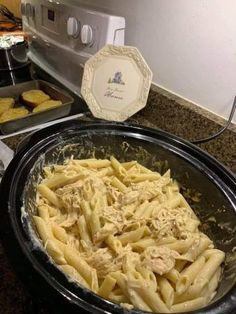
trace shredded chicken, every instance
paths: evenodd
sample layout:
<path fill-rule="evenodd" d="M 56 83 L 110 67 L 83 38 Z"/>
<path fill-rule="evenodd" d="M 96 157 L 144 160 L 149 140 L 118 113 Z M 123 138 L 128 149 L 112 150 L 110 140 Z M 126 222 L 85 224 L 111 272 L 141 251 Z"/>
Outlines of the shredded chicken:
<path fill-rule="evenodd" d="M 147 248 L 146 248 L 142 255 L 143 261 L 142 260 L 142 265 L 147 267 L 155 273 L 162 275 L 169 272 L 175 265 L 175 259 L 176 259 L 180 256 L 179 253 L 164 246 L 157 247 L 155 246 L 151 246 Z"/>
<path fill-rule="evenodd" d="M 96 251 L 83 254 L 82 255 L 83 257 L 86 261 L 91 267 L 96 269 L 97 271 L 98 278 L 104 278 L 108 273 L 120 270 L 121 268 L 121 263 L 118 263 L 114 262 L 114 257 L 111 253 L 111 251 L 106 248 L 100 248 L 102 249 L 97 249 Z"/>
<path fill-rule="evenodd" d="M 187 226 L 190 216 L 187 211 L 186 208 L 181 207 L 172 209 L 173 208 L 163 207 L 158 210 L 153 217 L 151 221 L 151 225 L 154 230 L 155 230 L 155 234 L 159 238 L 171 236 L 173 236 L 177 239 L 182 239 L 186 237 L 186 234 Z"/>

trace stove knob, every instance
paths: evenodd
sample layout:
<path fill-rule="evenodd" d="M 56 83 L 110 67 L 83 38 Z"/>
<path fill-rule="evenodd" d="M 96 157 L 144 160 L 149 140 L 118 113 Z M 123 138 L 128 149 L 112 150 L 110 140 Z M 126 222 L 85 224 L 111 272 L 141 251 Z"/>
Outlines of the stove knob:
<path fill-rule="evenodd" d="M 80 24 L 78 20 L 74 17 L 69 17 L 67 21 L 67 33 L 68 35 L 73 37 L 76 38 L 78 36 L 80 28 Z"/>
<path fill-rule="evenodd" d="M 35 17 L 35 7 L 33 6 L 31 6 L 31 17 Z"/>
<path fill-rule="evenodd" d="M 23 10 L 24 10 L 24 14 L 28 17 L 34 17 L 35 15 L 35 10 L 34 6 L 29 3 L 26 3 L 26 4 Z"/>
<path fill-rule="evenodd" d="M 30 3 L 26 3 L 25 6 L 25 14 L 28 18 L 31 14 L 31 4 Z"/>
<path fill-rule="evenodd" d="M 26 10 L 25 3 L 21 3 L 21 14 L 24 15 L 26 14 Z"/>
<path fill-rule="evenodd" d="M 35 13 L 35 11 L 34 6 L 29 3 L 26 3 L 24 10 L 24 14 L 28 17 L 34 17 Z"/>
<path fill-rule="evenodd" d="M 88 45 L 92 43 L 93 37 L 93 31 L 91 26 L 89 25 L 83 25 L 81 31 L 81 41 L 84 45 Z"/>

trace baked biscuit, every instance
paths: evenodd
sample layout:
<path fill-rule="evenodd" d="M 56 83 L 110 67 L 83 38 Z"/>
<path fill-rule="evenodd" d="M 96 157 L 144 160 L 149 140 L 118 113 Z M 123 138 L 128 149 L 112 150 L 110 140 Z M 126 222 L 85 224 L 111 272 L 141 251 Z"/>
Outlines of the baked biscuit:
<path fill-rule="evenodd" d="M 0 115 L 6 111 L 14 106 L 15 102 L 14 98 L 0 98 Z"/>
<path fill-rule="evenodd" d="M 24 117 L 24 116 L 28 115 L 29 111 L 25 108 L 24 107 L 20 107 L 18 108 L 11 108 L 4 112 L 0 117 L 0 123 L 1 123 L 12 120 Z"/>
<path fill-rule="evenodd" d="M 23 92 L 21 96 L 22 101 L 27 105 L 33 108 L 46 101 L 50 99 L 50 96 L 45 93 L 41 90 L 28 90 L 30 91 Z"/>
<path fill-rule="evenodd" d="M 39 112 L 50 109 L 57 107 L 63 104 L 62 103 L 60 100 L 48 100 L 44 102 L 39 105 L 33 109 L 33 113 Z"/>

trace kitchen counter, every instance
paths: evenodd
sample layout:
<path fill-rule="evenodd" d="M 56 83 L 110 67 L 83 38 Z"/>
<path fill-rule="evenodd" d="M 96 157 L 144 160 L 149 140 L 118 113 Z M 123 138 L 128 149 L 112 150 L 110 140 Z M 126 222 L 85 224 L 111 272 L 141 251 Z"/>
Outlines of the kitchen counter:
<path fill-rule="evenodd" d="M 217 132 L 222 126 L 225 121 L 204 110 L 195 106 L 190 103 L 164 91 L 157 87 L 153 86 L 150 92 L 147 106 L 142 110 L 129 119 L 130 123 L 161 129 L 191 141 L 196 139 L 205 138 Z M 0 272 L 1 276 L 0 295 L 0 313 L 8 314 L 51 313 L 45 304 L 38 304 L 39 301 L 33 300 L 30 294 L 17 277 L 8 262 L 1 245 L 0 246 Z M 207 143 L 198 145 L 204 150 L 213 156 L 221 162 L 233 172 L 236 173 L 236 127 L 232 126 L 217 138 Z M 27 135 L 24 134 L 3 140 L 11 149 L 16 150 L 20 141 Z M 87 115 L 86 118 L 80 118 L 80 120 L 92 120 L 91 115 Z"/>

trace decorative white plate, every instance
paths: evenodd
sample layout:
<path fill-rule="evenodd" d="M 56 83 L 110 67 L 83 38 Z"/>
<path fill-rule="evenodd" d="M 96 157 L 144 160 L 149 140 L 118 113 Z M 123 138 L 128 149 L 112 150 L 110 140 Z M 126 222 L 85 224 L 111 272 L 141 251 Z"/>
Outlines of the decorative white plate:
<path fill-rule="evenodd" d="M 107 45 L 99 51 L 85 63 L 83 78 L 82 82 L 81 93 L 84 99 L 87 103 L 92 113 L 95 117 L 107 120 L 120 121 L 124 121 L 142 108 L 145 107 L 152 79 L 152 73 L 146 62 L 137 48 L 128 46 L 119 46 Z"/>

